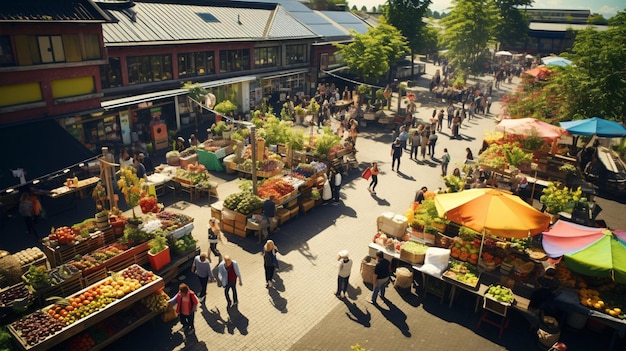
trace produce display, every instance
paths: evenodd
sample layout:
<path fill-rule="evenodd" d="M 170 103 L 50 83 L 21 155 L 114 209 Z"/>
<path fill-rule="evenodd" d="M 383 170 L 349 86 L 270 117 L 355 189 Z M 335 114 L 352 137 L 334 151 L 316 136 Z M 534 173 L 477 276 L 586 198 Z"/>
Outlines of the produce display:
<path fill-rule="evenodd" d="M 157 200 L 155 197 L 151 196 L 147 196 L 140 199 L 139 204 L 141 210 L 143 214 L 152 213 L 158 213 L 160 209 L 158 205 Z"/>
<path fill-rule="evenodd" d="M 485 295 L 495 300 L 509 305 L 514 302 L 514 297 L 512 292 L 509 288 L 498 285 L 491 285 L 486 292 Z"/>
<path fill-rule="evenodd" d="M 13 323 L 12 326 L 19 334 L 21 338 L 25 341 L 27 345 L 34 345 L 39 343 L 48 337 L 60 331 L 65 327 L 65 323 L 59 319 L 54 318 L 48 314 L 41 311 L 37 311 Z"/>
<path fill-rule="evenodd" d="M 45 257 L 43 251 L 37 247 L 32 248 L 24 249 L 12 255 L 19 261 L 20 265 L 24 266 L 34 262 L 40 259 Z"/>
<path fill-rule="evenodd" d="M 35 288 L 38 288 L 50 285 L 50 280 L 48 272 L 47 267 L 43 266 L 33 266 L 35 265 L 29 267 L 29 269 L 24 275 L 24 280 Z"/>
<path fill-rule="evenodd" d="M 476 238 L 470 241 L 463 240 L 457 237 L 451 247 L 451 255 L 452 257 L 461 261 L 468 262 L 474 265 L 478 263 L 478 255 L 481 243 L 480 239 Z"/>
<path fill-rule="evenodd" d="M 309 164 L 303 163 L 298 164 L 292 172 L 305 178 L 308 178 L 312 176 L 317 173 L 326 171 L 326 165 L 322 162 L 313 161 Z"/>
<path fill-rule="evenodd" d="M 163 211 L 156 214 L 156 218 L 158 218 L 161 222 L 163 227 L 168 227 L 172 226 L 181 227 L 193 221 L 193 218 L 189 216 L 183 214 L 170 212 L 166 211 Z"/>
<path fill-rule="evenodd" d="M 194 239 L 191 233 L 188 233 L 183 236 L 179 239 L 175 240 L 170 246 L 173 246 L 174 250 L 179 253 L 185 252 L 192 249 L 196 247 L 197 240 Z"/>
<path fill-rule="evenodd" d="M 146 297 L 141 300 L 142 304 L 146 306 L 150 310 L 154 312 L 165 312 L 169 305 L 169 298 L 167 294 L 163 292 L 157 292 Z"/>
<path fill-rule="evenodd" d="M 268 179 L 258 188 L 257 192 L 259 197 L 263 199 L 269 199 L 273 195 L 277 199 L 291 193 L 295 190 L 293 186 L 284 180 L 279 178 L 271 178 L 273 179 Z"/>
<path fill-rule="evenodd" d="M 33 298 L 33 294 L 31 290 L 27 286 L 22 283 L 15 285 L 10 287 L 4 290 L 0 291 L 0 307 L 4 307 L 11 306 L 15 300 L 25 299 L 29 300 Z"/>
<path fill-rule="evenodd" d="M 49 240 L 56 241 L 60 244 L 69 244 L 73 243 L 76 237 L 75 232 L 70 228 L 66 226 L 56 228 L 55 231 L 53 227 L 52 234 L 48 235 Z"/>
<path fill-rule="evenodd" d="M 430 248 L 426 245 L 421 243 L 411 241 L 407 241 L 409 242 L 405 242 L 401 247 L 401 250 L 407 251 L 413 254 L 419 255 L 424 254 L 425 254 L 428 248 Z"/>
<path fill-rule="evenodd" d="M 626 319 L 626 315 L 620 306 L 626 306 L 625 302 L 626 302 L 623 294 L 612 294 L 605 289 L 602 292 L 598 290 L 589 288 L 582 288 L 578 291 L 581 304 L 588 307 L 610 315 L 611 316 L 621 319 Z"/>
<path fill-rule="evenodd" d="M 241 192 L 231 194 L 224 199 L 223 206 L 228 209 L 235 211 L 242 214 L 247 215 L 253 212 L 262 207 L 263 200 L 259 197 L 250 193 L 252 192 L 243 191 Z"/>
<path fill-rule="evenodd" d="M 272 172 L 283 169 L 284 165 L 281 161 L 277 160 L 269 159 L 270 160 L 258 161 L 256 163 L 256 170 L 264 172 Z M 253 161 L 250 159 L 246 159 L 244 162 L 237 164 L 236 168 L 241 171 L 247 172 L 248 173 L 252 173 Z"/>
<path fill-rule="evenodd" d="M 65 280 L 74 276 L 82 272 L 78 269 L 72 264 L 67 263 L 59 266 L 53 269 L 48 273 L 49 279 L 49 283 L 52 285 L 57 285 L 63 283 Z"/>
<path fill-rule="evenodd" d="M 409 237 L 408 235 L 402 238 L 403 240 L 399 240 L 392 237 L 388 237 L 385 233 L 379 232 L 373 236 L 373 242 L 379 245 L 384 247 L 388 250 L 393 251 L 400 251 L 404 244 L 408 241 Z"/>
<path fill-rule="evenodd" d="M 443 277 L 459 282 L 468 286 L 472 288 L 476 288 L 479 282 L 479 278 L 475 267 L 468 263 L 455 260 L 451 260 L 449 264 L 449 269 L 443 273 Z"/>
<path fill-rule="evenodd" d="M 187 168 L 180 168 L 176 170 L 176 177 L 180 179 L 184 179 L 195 186 L 205 188 L 210 188 L 214 186 L 210 181 L 210 175 L 205 166 L 197 163 L 187 165 Z"/>

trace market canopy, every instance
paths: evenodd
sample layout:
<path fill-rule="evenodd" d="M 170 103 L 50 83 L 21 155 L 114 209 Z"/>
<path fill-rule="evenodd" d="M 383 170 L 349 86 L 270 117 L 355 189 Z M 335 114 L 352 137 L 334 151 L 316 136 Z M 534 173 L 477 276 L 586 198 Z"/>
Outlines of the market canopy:
<path fill-rule="evenodd" d="M 572 64 L 572 61 L 558 56 L 547 56 L 542 58 L 541 59 L 542 63 L 546 65 L 547 66 L 567 66 Z"/>
<path fill-rule="evenodd" d="M 611 277 L 616 283 L 626 284 L 626 246 L 622 243 L 609 231 L 605 231 L 600 239 L 590 245 L 579 250 L 565 255 L 565 263 L 568 268 L 574 272 L 589 276 L 598 277 Z"/>
<path fill-rule="evenodd" d="M 604 228 L 589 227 L 565 221 L 559 220 L 547 231 L 543 231 L 542 243 L 543 249 L 549 257 L 557 258 L 569 253 L 577 251 L 595 242 L 604 236 L 603 232 L 608 229 Z"/>
<path fill-rule="evenodd" d="M 606 120 L 599 117 L 593 117 L 588 119 L 572 121 L 560 122 L 561 127 L 565 129 L 571 134 L 589 136 L 595 135 L 599 137 L 613 138 L 614 137 L 622 137 L 626 136 L 626 128 L 617 122 Z"/>
<path fill-rule="evenodd" d="M 496 130 L 511 134 L 531 136 L 534 135 L 543 138 L 547 138 L 554 139 L 559 138 L 567 132 L 564 129 L 533 118 L 521 118 L 517 119 L 504 119 L 497 125 Z"/>
<path fill-rule="evenodd" d="M 515 195 L 508 194 L 496 189 L 483 188 L 466 190 L 460 192 L 447 194 L 439 194 L 434 198 L 439 215 L 459 224 L 470 228 L 482 233 L 508 238 L 523 238 L 540 233 L 548 228 L 550 221 L 550 217 L 531 206 Z"/>
<path fill-rule="evenodd" d="M 513 56 L 513 54 L 511 52 L 507 51 L 499 51 L 495 53 L 495 56 Z"/>
<path fill-rule="evenodd" d="M 522 72 L 523 75 L 529 75 L 534 77 L 538 79 L 542 79 L 546 77 L 551 72 L 550 69 L 545 66 L 539 66 L 532 69 Z"/>

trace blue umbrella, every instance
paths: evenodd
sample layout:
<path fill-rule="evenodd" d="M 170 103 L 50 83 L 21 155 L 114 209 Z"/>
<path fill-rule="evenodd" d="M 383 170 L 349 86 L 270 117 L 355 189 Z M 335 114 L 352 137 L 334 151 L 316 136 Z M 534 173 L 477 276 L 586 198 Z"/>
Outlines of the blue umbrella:
<path fill-rule="evenodd" d="M 547 66 L 568 66 L 572 64 L 572 61 L 561 57 L 555 56 L 548 56 L 550 57 L 545 57 L 541 59 L 543 63 Z"/>
<path fill-rule="evenodd" d="M 618 137 L 626 137 L 626 128 L 622 125 L 616 122 L 607 120 L 597 117 L 593 117 L 587 119 L 574 121 L 560 122 L 560 126 L 565 129 L 571 134 L 589 136 L 595 135 L 599 137 L 605 137 L 609 138 Z"/>

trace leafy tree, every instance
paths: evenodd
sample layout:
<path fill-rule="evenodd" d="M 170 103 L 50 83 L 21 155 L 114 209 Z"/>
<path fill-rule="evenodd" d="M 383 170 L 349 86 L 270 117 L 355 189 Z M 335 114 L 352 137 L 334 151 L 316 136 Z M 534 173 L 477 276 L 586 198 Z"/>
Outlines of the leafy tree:
<path fill-rule="evenodd" d="M 450 58 L 450 61 L 462 75 L 479 72 L 482 58 L 482 52 L 486 48 L 487 44 L 493 37 L 493 30 L 497 22 L 497 10 L 492 0 L 452 0 L 454 6 L 449 15 L 439 22 L 444 26 L 445 31 L 441 38 L 442 41 L 449 50 L 446 55 Z"/>
<path fill-rule="evenodd" d="M 332 11 L 336 11 L 344 8 L 343 6 L 347 7 L 348 3 L 344 0 L 314 0 L 309 2 L 308 6 L 314 10 L 325 11 L 329 10 Z"/>
<path fill-rule="evenodd" d="M 351 11 L 358 11 L 357 7 L 355 6 L 357 5 L 353 5 L 351 8 Z"/>
<path fill-rule="evenodd" d="M 372 13 L 376 13 L 376 6 L 373 6 L 371 11 Z"/>
<path fill-rule="evenodd" d="M 608 24 L 607 18 L 606 20 L 603 15 L 596 13 L 594 13 L 589 17 L 587 22 L 590 24 L 599 24 L 604 25 Z"/>
<path fill-rule="evenodd" d="M 408 52 L 408 44 L 406 39 L 400 32 L 400 31 L 391 25 L 386 23 L 384 17 L 381 18 L 380 24 L 376 27 L 369 28 L 367 33 L 361 34 L 351 30 L 354 40 L 348 44 L 337 44 L 338 51 L 344 61 L 350 69 L 350 71 L 359 75 L 367 82 L 375 82 L 388 72 L 393 65 Z"/>
<path fill-rule="evenodd" d="M 521 11 L 519 7 L 532 5 L 535 0 L 494 0 L 495 4 L 498 9 L 499 14 L 499 18 L 495 28 L 496 39 L 500 44 L 511 45 L 524 40 L 528 32 L 528 17 L 525 12 Z"/>
<path fill-rule="evenodd" d="M 612 21 L 617 25 L 610 25 L 607 31 L 599 31 L 589 28 L 578 32 L 571 53 L 565 55 L 574 62 L 571 66 L 551 68 L 555 74 L 545 82 L 534 83 L 524 87 L 523 91 L 512 95 L 509 99 L 509 111 L 513 117 L 534 117 L 553 123 L 566 120 L 587 118 L 595 116 L 626 123 L 626 69 L 623 64 L 626 60 L 626 51 L 622 48 L 626 47 L 626 21 Z"/>
<path fill-rule="evenodd" d="M 414 58 L 416 53 L 425 51 L 425 43 L 423 35 L 428 33 L 423 29 L 426 25 L 422 19 L 425 15 L 428 7 L 431 3 L 431 0 L 387 0 L 387 5 L 383 7 L 385 17 L 389 23 L 401 31 L 404 36 L 408 39 L 411 60 Z M 414 75 L 414 67 L 413 64 L 411 74 Z"/>
<path fill-rule="evenodd" d="M 362 13 L 363 12 L 367 12 L 367 8 L 364 4 L 361 8 Z"/>

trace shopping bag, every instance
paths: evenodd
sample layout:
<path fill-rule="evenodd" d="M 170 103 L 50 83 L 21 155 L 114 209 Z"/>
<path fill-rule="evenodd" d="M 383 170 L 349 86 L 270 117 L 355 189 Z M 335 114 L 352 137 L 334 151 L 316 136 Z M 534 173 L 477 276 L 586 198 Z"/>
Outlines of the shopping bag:
<path fill-rule="evenodd" d="M 178 317 L 178 314 L 177 314 L 174 306 L 170 305 L 169 305 L 166 311 L 162 314 L 161 318 L 164 323 L 166 323 L 170 322 L 174 320 Z"/>
<path fill-rule="evenodd" d="M 361 176 L 362 177 L 368 181 L 371 176 L 371 170 L 368 166 L 368 168 L 366 168 L 363 172 Z"/>

